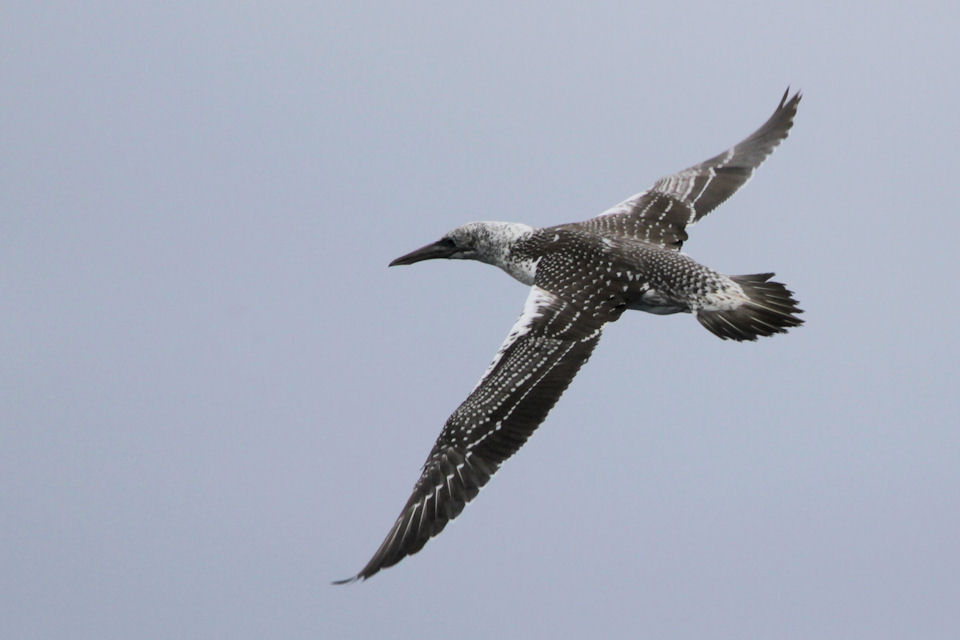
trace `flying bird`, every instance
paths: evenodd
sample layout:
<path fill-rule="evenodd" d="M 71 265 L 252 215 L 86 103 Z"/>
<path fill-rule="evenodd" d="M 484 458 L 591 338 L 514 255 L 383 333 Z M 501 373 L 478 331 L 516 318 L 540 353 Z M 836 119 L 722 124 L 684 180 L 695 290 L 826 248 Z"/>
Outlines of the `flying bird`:
<path fill-rule="evenodd" d="M 652 187 L 585 221 L 544 228 L 509 222 L 472 222 L 452 230 L 437 241 L 391 261 L 390 267 L 439 258 L 475 260 L 499 267 L 531 288 L 522 312 L 475 388 L 450 416 L 428 456 L 411 496 L 380 546 L 360 573 L 337 584 L 368 578 L 416 552 L 463 510 L 507 458 L 519 449 L 543 420 L 596 346 L 604 326 L 630 308 L 656 314 L 693 313 L 704 327 L 722 339 L 741 341 L 774 334 L 802 324 L 796 300 L 784 285 L 771 280 L 772 273 L 730 276 L 710 270 L 679 251 L 687 236 L 685 228 L 702 218 L 744 185 L 763 161 L 788 134 L 801 97 L 799 92 L 788 98 L 789 88 L 771 117 L 750 136 L 719 155 L 656 181 Z"/>

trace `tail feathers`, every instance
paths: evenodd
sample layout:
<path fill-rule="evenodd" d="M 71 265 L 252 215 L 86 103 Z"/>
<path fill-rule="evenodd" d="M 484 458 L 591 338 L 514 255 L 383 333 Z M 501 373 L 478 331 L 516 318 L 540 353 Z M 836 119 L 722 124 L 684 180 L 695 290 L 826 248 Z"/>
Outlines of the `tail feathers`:
<path fill-rule="evenodd" d="M 783 284 L 769 280 L 774 273 L 730 276 L 742 289 L 746 300 L 736 308 L 721 310 L 698 310 L 697 318 L 701 324 L 713 333 L 723 339 L 731 339 L 739 341 L 754 340 L 759 336 L 769 336 L 775 333 L 785 333 L 787 328 L 801 325 L 804 321 L 795 316 L 802 312 L 792 294 Z"/>

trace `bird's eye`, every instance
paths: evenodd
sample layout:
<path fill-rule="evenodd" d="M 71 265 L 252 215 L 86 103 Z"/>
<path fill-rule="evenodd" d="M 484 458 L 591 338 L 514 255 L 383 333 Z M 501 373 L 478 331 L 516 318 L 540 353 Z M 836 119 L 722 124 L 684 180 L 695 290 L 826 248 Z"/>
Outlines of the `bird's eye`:
<path fill-rule="evenodd" d="M 453 239 L 448 237 L 443 237 L 439 243 L 444 246 L 455 249 L 457 245 Z"/>

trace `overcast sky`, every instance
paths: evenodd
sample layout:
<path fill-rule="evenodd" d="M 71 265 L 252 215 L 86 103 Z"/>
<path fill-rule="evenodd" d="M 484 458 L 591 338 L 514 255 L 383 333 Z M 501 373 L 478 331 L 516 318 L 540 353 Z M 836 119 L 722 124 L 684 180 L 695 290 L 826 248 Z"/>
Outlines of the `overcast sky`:
<path fill-rule="evenodd" d="M 956 9 L 947 3 L 691 3 L 327 3 L 3 3 L 0 37 L 0 634 L 5 638 L 476 638 L 509 637 L 800 638 L 955 638 L 960 636 L 960 432 L 958 421 L 957 169 L 960 42 Z M 443 421 L 472 388 L 522 308 L 526 289 L 498 270 L 476 263 L 436 261 L 387 270 L 387 262 L 470 220 L 489 219 L 548 225 L 584 219 L 741 139 L 769 116 L 787 85 L 804 91 L 794 129 L 746 188 L 692 229 L 683 251 L 725 274 L 776 271 L 806 309 L 804 327 L 750 345 L 719 341 L 689 316 L 629 313 L 614 325 L 546 422 L 455 522 L 418 554 L 362 584 L 329 586 L 364 566 L 402 507 Z"/>

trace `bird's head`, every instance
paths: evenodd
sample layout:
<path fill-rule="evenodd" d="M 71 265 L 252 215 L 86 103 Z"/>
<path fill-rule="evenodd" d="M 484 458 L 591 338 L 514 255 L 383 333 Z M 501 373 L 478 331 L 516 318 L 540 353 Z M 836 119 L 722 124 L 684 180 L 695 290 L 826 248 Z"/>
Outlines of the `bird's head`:
<path fill-rule="evenodd" d="M 525 235 L 533 231 L 532 227 L 518 223 L 496 222 L 472 222 L 452 230 L 436 241 L 393 260 L 389 266 L 408 265 L 424 260 L 440 258 L 455 259 L 471 259 L 501 266 L 506 259 L 514 243 Z"/>

